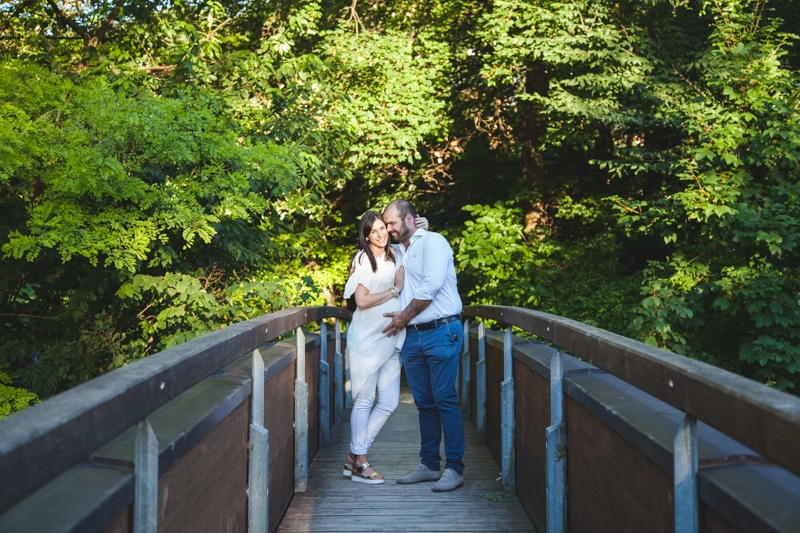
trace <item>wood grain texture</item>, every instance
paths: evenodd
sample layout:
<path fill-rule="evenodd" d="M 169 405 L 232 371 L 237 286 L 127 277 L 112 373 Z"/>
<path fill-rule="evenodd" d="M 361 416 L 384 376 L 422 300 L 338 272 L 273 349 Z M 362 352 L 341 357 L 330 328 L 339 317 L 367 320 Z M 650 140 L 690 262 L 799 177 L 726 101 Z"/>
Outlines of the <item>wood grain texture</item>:
<path fill-rule="evenodd" d="M 476 444 L 475 428 L 469 421 L 465 424 L 467 447 L 464 459 L 466 465 L 464 487 L 448 493 L 431 492 L 432 483 L 399 486 L 395 480 L 412 471 L 419 462 L 419 434 L 416 408 L 408 389 L 403 387 L 400 404 L 370 450 L 369 460 L 376 470 L 386 477 L 386 482 L 378 486 L 354 482 L 342 476 L 342 465 L 349 447 L 349 410 L 342 421 L 331 428 L 331 446 L 321 448 L 310 466 L 308 492 L 296 494 L 278 529 L 282 533 L 309 532 L 480 532 L 493 531 L 516 532 L 536 532 L 535 528 L 515 495 L 504 493 L 499 478 L 501 469 L 486 446 Z"/>

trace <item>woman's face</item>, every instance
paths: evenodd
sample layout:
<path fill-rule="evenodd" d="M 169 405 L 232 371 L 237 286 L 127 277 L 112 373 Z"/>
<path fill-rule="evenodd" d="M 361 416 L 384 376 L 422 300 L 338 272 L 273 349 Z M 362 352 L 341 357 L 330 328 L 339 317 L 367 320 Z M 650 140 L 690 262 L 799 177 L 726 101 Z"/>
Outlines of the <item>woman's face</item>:
<path fill-rule="evenodd" d="M 367 242 L 373 247 L 380 249 L 384 249 L 388 243 L 389 235 L 385 224 L 381 219 L 376 219 L 372 226 L 371 231 L 367 237 Z"/>

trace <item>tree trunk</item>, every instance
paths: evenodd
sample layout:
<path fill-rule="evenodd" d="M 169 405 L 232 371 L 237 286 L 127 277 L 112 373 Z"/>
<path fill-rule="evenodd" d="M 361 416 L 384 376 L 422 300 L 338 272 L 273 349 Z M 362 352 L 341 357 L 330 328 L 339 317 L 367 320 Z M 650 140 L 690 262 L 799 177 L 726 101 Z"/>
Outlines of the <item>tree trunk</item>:
<path fill-rule="evenodd" d="M 523 183 L 530 186 L 538 200 L 525 208 L 525 228 L 529 229 L 546 223 L 548 219 L 546 206 L 550 204 L 544 181 L 545 166 L 539 147 L 546 132 L 546 123 L 539 103 L 527 102 L 524 111 L 524 116 L 522 138 L 522 173 Z M 537 60 L 529 65 L 526 73 L 525 86 L 526 93 L 546 96 L 549 89 L 549 78 L 545 64 Z"/>

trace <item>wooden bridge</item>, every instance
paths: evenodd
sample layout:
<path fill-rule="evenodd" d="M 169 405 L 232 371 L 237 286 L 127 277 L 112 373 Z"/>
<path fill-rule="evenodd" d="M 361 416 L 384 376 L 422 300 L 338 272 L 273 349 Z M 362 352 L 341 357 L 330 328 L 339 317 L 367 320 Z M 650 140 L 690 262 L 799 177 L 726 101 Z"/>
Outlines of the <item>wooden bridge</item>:
<path fill-rule="evenodd" d="M 61 394 L 0 423 L 0 532 L 95 531 L 437 531 L 800 531 L 800 399 L 718 369 L 569 319 L 514 307 L 478 306 L 464 309 L 466 331 L 459 385 L 468 438 L 464 487 L 451 493 L 432 493 L 428 484 L 404 487 L 393 482 L 418 464 L 416 412 L 407 394 L 370 451 L 370 459 L 388 479 L 384 485 L 368 486 L 341 478 L 340 464 L 347 450 L 349 402 L 346 349 L 341 327 L 352 315 L 333 306 L 290 309 L 231 326 L 154 355 Z"/>
<path fill-rule="evenodd" d="M 384 428 L 370 451 L 369 460 L 386 479 L 385 484 L 368 486 L 341 477 L 344 456 L 349 448 L 349 425 L 345 423 L 334 425 L 331 437 L 331 445 L 319 451 L 310 466 L 307 492 L 296 494 L 278 529 L 279 533 L 318 532 L 476 532 L 499 531 L 511 533 L 529 533 L 537 531 L 514 493 L 504 492 L 500 478 L 500 467 L 485 445 L 468 445 L 464 458 L 466 466 L 464 487 L 449 493 L 432 493 L 430 482 L 411 485 L 396 485 L 395 480 L 411 471 L 419 462 L 419 443 L 417 413 L 409 390 L 403 386 L 400 405 Z M 474 424 L 468 423 L 465 427 L 468 444 L 476 443 L 477 435 Z"/>

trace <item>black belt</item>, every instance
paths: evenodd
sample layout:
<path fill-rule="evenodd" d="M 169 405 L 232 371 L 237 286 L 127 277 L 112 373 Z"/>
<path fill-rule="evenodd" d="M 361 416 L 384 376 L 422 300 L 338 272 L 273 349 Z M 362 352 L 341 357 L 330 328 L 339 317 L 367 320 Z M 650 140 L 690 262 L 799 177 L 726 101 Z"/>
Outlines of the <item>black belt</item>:
<path fill-rule="evenodd" d="M 461 319 L 461 315 L 457 314 L 443 317 L 429 322 L 416 324 L 409 324 L 407 327 L 414 329 L 418 331 L 423 331 L 433 329 L 443 324 L 458 320 L 459 322 Z"/>

